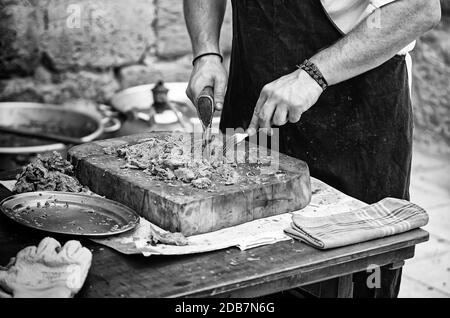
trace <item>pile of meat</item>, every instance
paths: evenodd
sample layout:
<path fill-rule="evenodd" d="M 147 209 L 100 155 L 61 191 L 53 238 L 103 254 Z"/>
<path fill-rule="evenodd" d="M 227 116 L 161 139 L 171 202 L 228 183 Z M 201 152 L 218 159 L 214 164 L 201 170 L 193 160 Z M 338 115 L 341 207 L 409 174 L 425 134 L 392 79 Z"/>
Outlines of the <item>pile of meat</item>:
<path fill-rule="evenodd" d="M 23 169 L 23 170 L 17 177 L 17 181 L 12 192 L 19 193 L 38 191 L 54 191 L 77 192 L 87 193 L 93 195 L 93 193 L 86 187 L 82 186 L 78 180 L 73 175 L 73 166 L 58 153 L 54 151 L 52 154 L 40 155 Z M 188 245 L 188 240 L 180 233 L 172 233 L 170 232 L 160 233 L 152 228 L 149 238 L 148 244 L 154 245 L 158 244 L 177 245 Z M 45 206 L 50 203 L 46 202 Z"/>
<path fill-rule="evenodd" d="M 190 142 L 184 140 L 185 136 L 168 136 L 161 138 L 149 138 L 142 140 L 138 144 L 125 146 L 117 149 L 109 148 L 105 148 L 104 151 L 109 154 L 116 154 L 126 160 L 126 164 L 121 168 L 140 169 L 160 180 L 169 181 L 173 181 L 177 180 L 191 185 L 197 188 L 204 189 L 208 188 L 214 183 L 221 183 L 227 185 L 234 184 L 239 181 L 239 175 L 235 168 L 237 165 L 224 162 L 221 151 L 223 149 L 221 141 L 213 140 L 210 146 L 210 155 L 208 160 L 205 160 L 203 156 L 194 156 L 195 147 L 200 145 L 196 145 L 192 146 Z"/>
<path fill-rule="evenodd" d="M 54 191 L 77 192 L 85 192 L 90 193 L 89 189 L 83 187 L 75 177 L 73 177 L 73 166 L 67 161 L 57 152 L 53 152 L 52 154 L 40 155 L 29 164 L 23 168 L 23 170 L 17 177 L 17 181 L 12 192 L 18 193 L 38 191 Z"/>

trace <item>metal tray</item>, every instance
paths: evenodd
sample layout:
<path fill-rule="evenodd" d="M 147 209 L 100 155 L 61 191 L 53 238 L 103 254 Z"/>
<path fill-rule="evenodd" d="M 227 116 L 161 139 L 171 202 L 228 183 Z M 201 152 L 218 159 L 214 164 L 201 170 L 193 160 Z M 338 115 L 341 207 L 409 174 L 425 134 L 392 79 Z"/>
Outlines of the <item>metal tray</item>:
<path fill-rule="evenodd" d="M 96 196 L 85 194 L 65 192 L 44 191 L 42 192 L 31 192 L 13 195 L 3 200 L 0 204 L 0 209 L 6 216 L 19 223 L 29 227 L 50 232 L 56 233 L 87 236 L 104 236 L 122 233 L 133 229 L 139 222 L 139 217 L 135 211 L 117 202 Z"/>

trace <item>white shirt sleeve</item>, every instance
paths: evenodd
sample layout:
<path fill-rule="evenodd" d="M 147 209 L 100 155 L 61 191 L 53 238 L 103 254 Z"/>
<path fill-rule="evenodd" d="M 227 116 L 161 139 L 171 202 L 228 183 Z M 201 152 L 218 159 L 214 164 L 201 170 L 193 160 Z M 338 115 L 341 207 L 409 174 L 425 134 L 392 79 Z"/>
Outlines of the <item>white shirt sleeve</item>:
<path fill-rule="evenodd" d="M 384 6 L 398 0 L 321 0 L 322 5 L 326 13 L 331 21 L 341 33 L 346 34 L 352 30 L 357 25 L 376 10 Z M 397 54 L 404 55 L 413 49 L 415 45 L 415 40 Z M 377 21 L 369 21 L 372 23 Z"/>
<path fill-rule="evenodd" d="M 370 4 L 376 8 L 379 8 L 392 2 L 397 1 L 395 0 L 370 0 Z"/>

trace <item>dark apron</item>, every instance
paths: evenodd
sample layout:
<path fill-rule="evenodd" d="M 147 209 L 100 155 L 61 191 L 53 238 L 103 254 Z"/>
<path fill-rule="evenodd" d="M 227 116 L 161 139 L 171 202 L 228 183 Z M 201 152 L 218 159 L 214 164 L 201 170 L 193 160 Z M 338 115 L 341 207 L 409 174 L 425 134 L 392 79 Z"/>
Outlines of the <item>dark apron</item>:
<path fill-rule="evenodd" d="M 317 103 L 302 115 L 300 122 L 294 124 L 290 123 L 280 127 L 280 151 L 291 156 L 301 159 L 308 163 L 311 175 L 349 195 L 370 204 L 386 197 L 409 199 L 409 189 L 412 143 L 412 116 L 406 64 L 403 56 L 396 56 L 375 69 L 347 81 L 331 86 L 322 94 Z M 331 45 L 343 36 L 328 18 L 319 0 L 232 0 L 233 12 L 233 39 L 229 80 L 220 126 L 223 132 L 226 128 L 247 128 L 260 92 L 264 85 L 280 77 L 296 70 L 296 66 L 322 49 Z M 382 271 L 383 287 L 376 290 L 365 289 L 365 275 L 360 274 L 361 285 L 355 280 L 355 295 L 367 297 L 391 297 L 397 295 L 400 279 L 400 271 Z"/>

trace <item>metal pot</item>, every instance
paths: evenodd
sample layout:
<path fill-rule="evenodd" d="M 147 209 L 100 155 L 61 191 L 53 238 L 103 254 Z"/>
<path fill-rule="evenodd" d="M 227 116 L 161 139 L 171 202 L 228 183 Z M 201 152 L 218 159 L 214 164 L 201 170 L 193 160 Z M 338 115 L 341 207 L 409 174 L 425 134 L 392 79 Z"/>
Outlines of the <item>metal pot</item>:
<path fill-rule="evenodd" d="M 118 92 L 112 96 L 111 101 L 112 106 L 119 111 L 125 113 L 132 110 L 136 110 L 147 111 L 154 102 L 152 92 L 152 90 L 155 86 L 155 84 L 146 84 L 138 86 L 130 87 Z M 185 104 L 192 108 L 193 106 L 185 93 L 188 82 L 169 82 L 164 84 L 168 90 L 167 96 L 169 100 Z"/>
<path fill-rule="evenodd" d="M 167 82 L 163 84 L 167 89 L 167 98 L 178 112 L 178 118 L 169 111 L 155 115 L 155 120 L 151 122 L 148 119 L 151 112 L 151 107 L 154 103 L 153 92 L 156 84 L 146 84 L 127 88 L 114 94 L 110 101 L 111 105 L 118 111 L 122 113 L 127 113 L 134 112 L 134 117 L 139 120 L 132 120 L 128 115 L 128 120 L 124 122 L 120 133 L 123 135 L 138 133 L 146 131 L 172 131 L 179 130 L 189 132 L 202 132 L 202 124 L 198 118 L 195 107 L 188 98 L 185 93 L 188 83 L 186 82 Z M 221 113 L 216 111 L 213 120 L 213 130 L 217 132 Z M 184 124 L 180 125 L 181 119 Z"/>
<path fill-rule="evenodd" d="M 35 131 L 43 131 L 80 138 L 84 142 L 89 142 L 100 136 L 103 132 L 103 125 L 101 116 L 93 112 L 86 112 L 72 109 L 67 106 L 63 106 L 48 104 L 21 102 L 4 102 L 0 104 L 0 125 L 26 128 Z M 0 170 L 13 169 L 27 163 L 31 157 L 36 154 L 54 151 L 59 151 L 63 153 L 67 150 L 67 145 L 60 143 L 56 143 L 35 138 L 31 138 L 6 134 L 0 134 Z"/>

